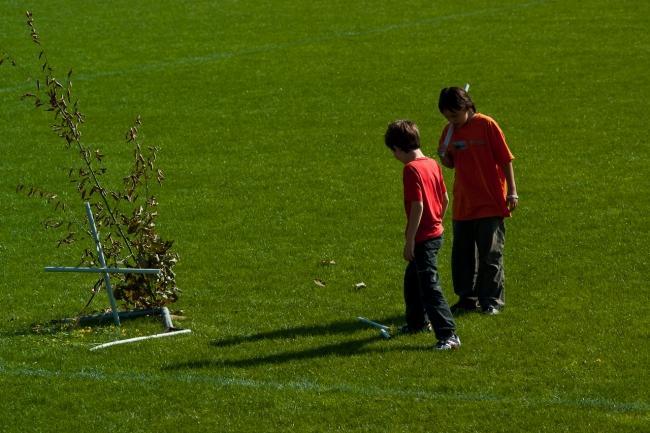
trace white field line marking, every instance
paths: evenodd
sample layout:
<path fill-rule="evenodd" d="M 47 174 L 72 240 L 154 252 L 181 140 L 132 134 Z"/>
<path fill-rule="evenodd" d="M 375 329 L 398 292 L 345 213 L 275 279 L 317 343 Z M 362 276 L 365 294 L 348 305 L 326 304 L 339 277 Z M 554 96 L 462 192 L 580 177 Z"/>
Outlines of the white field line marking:
<path fill-rule="evenodd" d="M 285 43 L 260 45 L 260 46 L 231 51 L 217 52 L 202 56 L 190 56 L 164 62 L 154 62 L 133 67 L 115 70 L 101 71 L 77 74 L 73 76 L 73 81 L 85 81 L 97 78 L 138 73 L 154 72 L 171 69 L 175 67 L 192 66 L 231 58 L 264 53 L 337 40 L 355 38 L 385 33 L 405 29 L 436 24 L 444 21 L 491 14 L 526 8 L 545 3 L 549 0 L 535 0 L 525 3 L 440 16 L 421 20 L 389 25 L 372 29 L 353 31 L 340 31 L 318 37 L 303 39 Z M 0 88 L 0 93 L 16 92 L 32 88 L 34 83 L 29 82 L 22 85 Z"/>
<path fill-rule="evenodd" d="M 73 372 L 55 371 L 45 369 L 18 367 L 20 368 L 9 368 L 5 365 L 0 365 L 0 375 L 19 377 L 38 377 L 47 379 L 86 380 L 101 382 L 133 382 L 136 386 L 142 383 L 160 383 L 161 381 L 178 382 L 189 384 L 202 384 L 218 387 L 238 387 L 284 391 L 314 392 L 318 394 L 335 392 L 358 395 L 364 397 L 393 397 L 435 401 L 486 402 L 517 404 L 521 406 L 557 406 L 583 408 L 595 408 L 619 412 L 645 412 L 650 410 L 650 405 L 645 402 L 621 402 L 613 400 L 587 396 L 576 399 L 558 397 L 550 399 L 540 399 L 527 397 L 513 398 L 484 393 L 442 392 L 423 389 L 402 389 L 360 386 L 347 384 L 325 385 L 307 381 L 280 382 L 245 379 L 241 379 L 191 373 L 172 373 L 168 375 L 144 373 L 108 373 L 92 369 Z"/>

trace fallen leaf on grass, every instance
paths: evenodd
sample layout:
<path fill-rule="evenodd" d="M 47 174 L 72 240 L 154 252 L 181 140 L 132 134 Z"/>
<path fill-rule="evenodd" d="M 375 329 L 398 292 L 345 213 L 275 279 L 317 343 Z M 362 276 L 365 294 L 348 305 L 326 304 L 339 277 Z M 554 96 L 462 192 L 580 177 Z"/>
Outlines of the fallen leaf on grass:
<path fill-rule="evenodd" d="M 355 289 L 359 290 L 365 288 L 366 288 L 366 284 L 364 282 L 360 282 L 356 284 L 355 285 Z"/>
<path fill-rule="evenodd" d="M 314 283 L 318 286 L 321 287 L 325 287 L 326 285 L 326 283 L 319 279 L 314 279 Z"/>

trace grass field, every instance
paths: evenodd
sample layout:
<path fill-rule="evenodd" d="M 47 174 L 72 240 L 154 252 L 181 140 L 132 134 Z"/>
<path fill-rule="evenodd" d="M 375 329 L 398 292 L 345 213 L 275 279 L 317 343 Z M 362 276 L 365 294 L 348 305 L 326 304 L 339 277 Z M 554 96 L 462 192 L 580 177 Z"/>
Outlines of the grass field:
<path fill-rule="evenodd" d="M 647 133 L 643 130 L 649 106 L 650 3 L 643 1 L 470 0 L 463 2 L 279 1 L 20 1 L 0 0 L 0 50 L 11 54 L 19 66 L 0 65 L 1 222 L 0 227 L 0 432 L 244 431 L 467 432 L 650 432 L 648 284 L 650 190 Z M 499 317 L 467 315 L 457 319 L 463 347 L 455 353 L 435 353 L 430 334 L 384 340 L 354 319 L 360 315 L 396 326 L 402 324 L 403 225 L 401 167 L 382 143 L 385 126 L 395 118 L 410 118 L 420 125 L 426 152 L 432 156 L 445 119 L 436 111 L 439 88 L 467 83 L 479 110 L 499 120 L 513 152 L 521 206 L 507 223 L 507 307 Z M 51 62 L 63 76 L 72 67 L 75 92 L 87 117 L 83 142 L 103 149 L 116 184 L 131 156 L 121 137 L 140 113 L 144 145 L 158 145 L 167 180 L 159 192 L 161 234 L 174 240 L 181 259 L 176 269 L 183 296 L 173 308 L 184 310 L 191 335 L 89 352 L 94 344 L 157 332 L 162 328 L 155 320 L 126 321 L 120 331 L 111 326 L 61 332 L 33 331 L 33 325 L 75 315 L 87 300 L 92 277 L 43 273 L 44 265 L 75 265 L 79 247 L 56 249 L 56 235 L 41 228 L 50 211 L 41 202 L 14 193 L 17 183 L 34 184 L 65 193 L 75 203 L 64 173 L 75 160 L 49 129 L 50 118 L 19 97 L 33 88 L 39 61 L 24 21 L 24 10 L 31 9 Z M 450 235 L 440 255 L 444 292 L 454 301 L 449 272 Z M 106 296 L 97 296 L 93 308 L 107 308 Z M 453 185 L 453 172 L 445 170 L 447 185 Z"/>

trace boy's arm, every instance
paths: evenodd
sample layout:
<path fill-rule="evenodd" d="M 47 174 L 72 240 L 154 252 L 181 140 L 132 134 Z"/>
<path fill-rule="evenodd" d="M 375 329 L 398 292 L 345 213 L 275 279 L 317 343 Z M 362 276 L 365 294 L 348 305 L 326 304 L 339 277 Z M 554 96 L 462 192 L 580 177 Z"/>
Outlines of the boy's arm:
<path fill-rule="evenodd" d="M 442 204 L 442 212 L 441 217 L 445 217 L 444 216 L 446 213 L 448 207 L 449 201 L 448 193 L 446 192 L 445 192 L 443 197 Z"/>
<path fill-rule="evenodd" d="M 454 163 L 452 158 L 447 151 L 443 153 L 439 153 L 441 164 L 448 168 L 454 168 Z"/>
<path fill-rule="evenodd" d="M 406 229 L 406 240 L 404 250 L 404 257 L 406 261 L 412 261 L 414 257 L 415 238 L 421 219 L 423 212 L 423 202 L 419 201 L 412 201 Z"/>
<path fill-rule="evenodd" d="M 449 155 L 448 148 L 453 132 L 453 126 L 451 123 L 447 126 L 444 138 L 440 140 L 439 146 L 437 152 L 441 162 L 443 166 L 450 168 L 454 168 L 453 158 Z"/>
<path fill-rule="evenodd" d="M 518 203 L 518 197 L 512 161 L 511 161 L 501 167 L 504 173 L 507 185 L 507 189 L 506 204 L 509 210 L 512 211 L 517 207 Z"/>

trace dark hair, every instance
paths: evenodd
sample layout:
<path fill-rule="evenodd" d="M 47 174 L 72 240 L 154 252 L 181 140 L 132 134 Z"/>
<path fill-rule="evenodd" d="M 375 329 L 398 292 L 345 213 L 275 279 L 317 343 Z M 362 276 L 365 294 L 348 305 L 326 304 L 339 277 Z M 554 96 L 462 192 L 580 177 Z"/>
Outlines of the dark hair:
<path fill-rule="evenodd" d="M 386 146 L 394 151 L 396 147 L 405 152 L 408 152 L 420 148 L 420 136 L 418 128 L 416 124 L 409 120 L 397 120 L 389 124 L 384 138 Z"/>
<path fill-rule="evenodd" d="M 475 105 L 468 93 L 463 88 L 457 87 L 449 87 L 447 88 L 443 88 L 440 93 L 438 105 L 440 112 L 446 111 L 453 111 L 470 110 L 477 112 Z"/>

